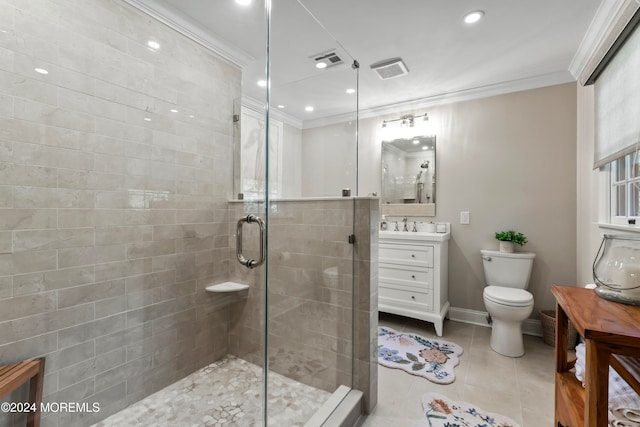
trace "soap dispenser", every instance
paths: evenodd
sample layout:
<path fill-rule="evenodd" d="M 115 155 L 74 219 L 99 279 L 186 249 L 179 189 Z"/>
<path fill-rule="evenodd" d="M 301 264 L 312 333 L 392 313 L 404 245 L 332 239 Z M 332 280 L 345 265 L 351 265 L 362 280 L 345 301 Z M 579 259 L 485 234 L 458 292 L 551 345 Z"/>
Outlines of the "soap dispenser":
<path fill-rule="evenodd" d="M 380 230 L 387 230 L 387 224 L 386 217 L 387 216 L 383 215 L 381 220 L 380 223 Z"/>

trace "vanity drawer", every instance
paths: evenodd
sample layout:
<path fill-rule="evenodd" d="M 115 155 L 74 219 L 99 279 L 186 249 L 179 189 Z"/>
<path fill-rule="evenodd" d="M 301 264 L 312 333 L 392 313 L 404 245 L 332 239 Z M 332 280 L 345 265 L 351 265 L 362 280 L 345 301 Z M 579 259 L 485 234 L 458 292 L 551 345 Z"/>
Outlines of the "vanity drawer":
<path fill-rule="evenodd" d="M 419 304 L 422 309 L 430 311 L 433 309 L 433 299 L 432 294 L 429 290 L 425 292 L 421 290 L 419 291 L 405 287 L 403 289 L 395 288 L 389 288 L 381 284 L 379 288 L 379 294 L 380 302 L 398 306 L 404 306 L 408 308 L 415 308 L 414 305 Z"/>
<path fill-rule="evenodd" d="M 431 289 L 433 285 L 433 269 L 427 268 L 422 269 L 418 268 L 403 268 L 402 266 L 391 264 L 379 264 L 379 281 L 384 282 L 396 283 L 411 286 L 418 286 L 424 289 Z"/>
<path fill-rule="evenodd" d="M 412 265 L 428 267 L 433 267 L 433 246 L 402 245 L 390 244 L 381 243 L 379 246 L 379 258 L 381 262 L 386 262 L 399 263 L 407 265 Z"/>

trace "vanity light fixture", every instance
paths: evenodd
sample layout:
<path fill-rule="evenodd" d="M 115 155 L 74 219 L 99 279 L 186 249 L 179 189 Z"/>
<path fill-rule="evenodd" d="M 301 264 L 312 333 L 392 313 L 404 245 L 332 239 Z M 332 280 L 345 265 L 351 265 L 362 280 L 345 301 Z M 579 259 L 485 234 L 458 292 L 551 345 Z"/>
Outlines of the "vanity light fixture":
<path fill-rule="evenodd" d="M 464 22 L 467 24 L 472 24 L 476 23 L 482 19 L 484 15 L 484 11 L 480 10 L 476 10 L 468 13 L 464 16 Z"/>
<path fill-rule="evenodd" d="M 428 121 L 428 113 L 423 113 L 425 114 L 415 116 L 411 114 L 402 116 L 400 118 L 388 120 L 384 120 L 382 124 L 383 129 L 388 124 L 400 121 L 401 123 L 401 127 L 414 127 L 415 123 L 415 119 L 420 118 L 424 121 Z"/>

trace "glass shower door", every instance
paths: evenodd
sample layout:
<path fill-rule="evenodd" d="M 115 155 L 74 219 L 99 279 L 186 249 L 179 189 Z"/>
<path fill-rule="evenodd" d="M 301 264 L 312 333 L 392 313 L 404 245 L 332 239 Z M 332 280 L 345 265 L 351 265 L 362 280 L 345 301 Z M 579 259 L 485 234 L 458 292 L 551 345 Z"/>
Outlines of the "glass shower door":
<path fill-rule="evenodd" d="M 230 267 L 232 279 L 242 283 L 252 283 L 247 298 L 233 304 L 229 346 L 237 356 L 264 368 L 265 426 L 301 426 L 310 420 L 318 424 L 333 411 L 325 404 L 332 395 L 344 396 L 354 385 L 354 233 L 357 184 L 357 63 L 299 0 L 266 0 L 266 22 L 269 26 L 264 67 L 257 61 L 243 70 L 243 96 L 234 107 L 236 146 L 234 181 L 237 201 L 231 203 L 230 225 L 236 259 Z"/>
<path fill-rule="evenodd" d="M 353 386 L 354 264 L 354 200 L 357 190 L 357 70 L 354 60 L 305 5 L 303 0 L 273 0 L 269 49 L 268 128 L 267 175 L 267 223 L 268 227 L 266 307 L 267 359 L 267 404 L 268 426 L 302 426 L 311 419 L 318 424 L 333 411 L 325 404 L 331 395 L 342 396 Z"/>

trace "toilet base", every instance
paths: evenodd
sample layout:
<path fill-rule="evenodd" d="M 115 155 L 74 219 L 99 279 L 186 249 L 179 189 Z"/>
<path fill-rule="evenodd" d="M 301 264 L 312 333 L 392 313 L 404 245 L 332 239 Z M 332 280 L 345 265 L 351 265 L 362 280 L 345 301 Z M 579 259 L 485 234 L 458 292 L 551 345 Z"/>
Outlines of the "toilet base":
<path fill-rule="evenodd" d="M 490 344 L 491 348 L 496 352 L 505 356 L 512 357 L 522 357 L 525 353 L 521 326 L 521 322 L 503 322 L 494 318 L 493 320 Z"/>

